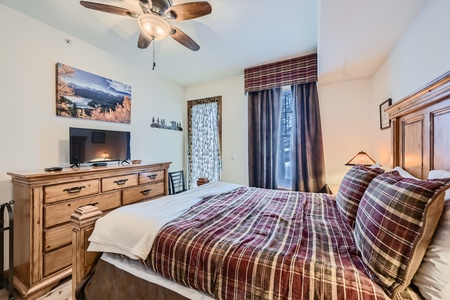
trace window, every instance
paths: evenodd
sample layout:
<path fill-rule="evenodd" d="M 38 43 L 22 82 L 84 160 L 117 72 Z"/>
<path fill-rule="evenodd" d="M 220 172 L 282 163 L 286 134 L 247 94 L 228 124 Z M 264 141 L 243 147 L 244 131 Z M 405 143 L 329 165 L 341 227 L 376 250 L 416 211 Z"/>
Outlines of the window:
<path fill-rule="evenodd" d="M 188 188 L 192 188 L 197 186 L 197 181 L 199 178 L 206 177 L 212 182 L 220 181 L 221 175 L 221 96 L 188 101 Z"/>
<path fill-rule="evenodd" d="M 292 130 L 292 95 L 290 87 L 286 86 L 287 87 L 283 87 L 282 94 L 281 124 L 280 129 L 280 144 L 278 164 L 278 175 L 277 173 L 278 187 L 280 189 L 291 189 L 291 152 Z"/>

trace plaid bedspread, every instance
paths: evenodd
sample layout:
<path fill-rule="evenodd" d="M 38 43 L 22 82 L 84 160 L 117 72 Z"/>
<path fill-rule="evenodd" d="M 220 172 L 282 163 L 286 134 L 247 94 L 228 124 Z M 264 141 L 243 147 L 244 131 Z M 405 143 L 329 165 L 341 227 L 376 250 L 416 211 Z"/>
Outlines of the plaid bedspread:
<path fill-rule="evenodd" d="M 390 299 L 380 287 L 370 280 L 354 245 L 352 231 L 338 212 L 333 196 L 325 194 L 302 193 L 243 187 L 227 193 L 204 199 L 184 214 L 163 227 L 156 238 L 150 255 L 144 263 L 162 275 L 184 285 L 203 291 L 218 299 Z M 409 288 L 395 299 L 421 299 Z"/>

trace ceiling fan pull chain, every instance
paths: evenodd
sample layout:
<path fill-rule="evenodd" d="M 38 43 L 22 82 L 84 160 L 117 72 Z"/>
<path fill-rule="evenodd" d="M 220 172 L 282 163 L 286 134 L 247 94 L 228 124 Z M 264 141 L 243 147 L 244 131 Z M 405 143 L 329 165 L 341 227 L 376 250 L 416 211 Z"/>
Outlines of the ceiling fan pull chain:
<path fill-rule="evenodd" d="M 152 42 L 153 46 L 153 65 L 152 70 L 154 70 L 156 66 L 155 58 L 156 54 L 155 47 L 156 47 L 155 45 L 156 43 L 153 38 L 153 44 Z"/>

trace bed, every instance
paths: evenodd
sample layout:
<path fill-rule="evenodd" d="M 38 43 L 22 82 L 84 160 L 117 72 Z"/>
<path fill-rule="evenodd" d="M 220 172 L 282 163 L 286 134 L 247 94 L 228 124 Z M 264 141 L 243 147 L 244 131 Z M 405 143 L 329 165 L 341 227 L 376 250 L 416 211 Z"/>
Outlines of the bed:
<path fill-rule="evenodd" d="M 337 195 L 266 190 L 225 183 L 210 183 L 187 192 L 121 208 L 100 219 L 101 213 L 97 208 L 90 206 L 80 208 L 72 215 L 73 233 L 73 287 L 77 289 L 77 299 L 366 299 L 424 299 L 438 299 L 445 276 L 435 258 L 448 262 L 450 257 L 441 244 L 447 223 L 446 214 L 449 180 L 450 163 L 445 151 L 450 145 L 450 74 L 448 73 L 387 109 L 392 125 L 392 164 L 400 168 L 389 172 L 376 167 L 355 166 L 346 174 Z M 423 181 L 431 175 L 434 179 Z"/>

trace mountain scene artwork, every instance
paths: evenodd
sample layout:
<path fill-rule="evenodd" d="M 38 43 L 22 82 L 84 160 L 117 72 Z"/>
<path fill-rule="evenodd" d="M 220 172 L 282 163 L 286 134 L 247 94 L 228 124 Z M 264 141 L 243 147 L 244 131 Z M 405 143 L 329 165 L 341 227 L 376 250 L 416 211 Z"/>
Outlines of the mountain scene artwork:
<path fill-rule="evenodd" d="M 131 86 L 106 78 L 81 70 L 72 67 L 61 63 L 57 63 L 56 68 L 56 79 L 57 83 L 56 102 L 56 116 L 62 116 L 79 118 L 131 124 Z"/>

